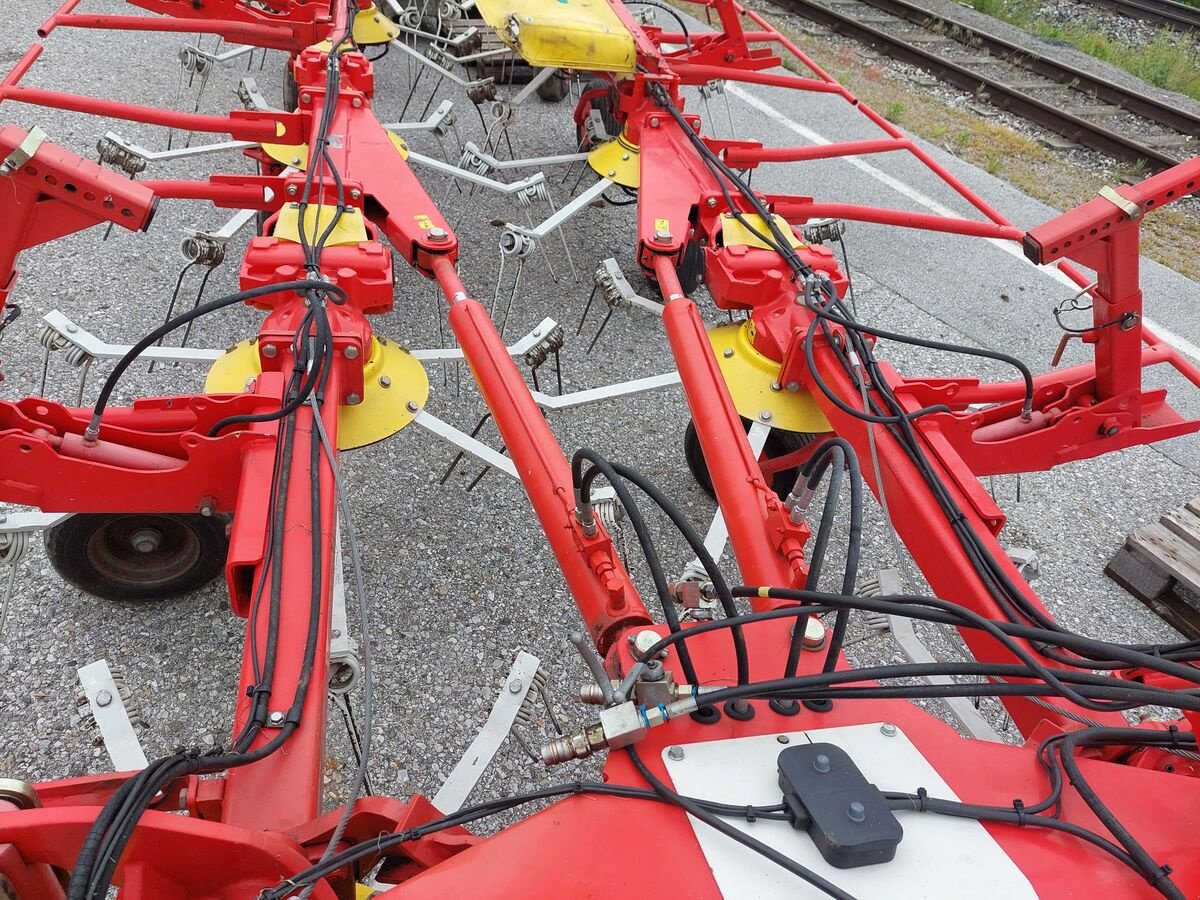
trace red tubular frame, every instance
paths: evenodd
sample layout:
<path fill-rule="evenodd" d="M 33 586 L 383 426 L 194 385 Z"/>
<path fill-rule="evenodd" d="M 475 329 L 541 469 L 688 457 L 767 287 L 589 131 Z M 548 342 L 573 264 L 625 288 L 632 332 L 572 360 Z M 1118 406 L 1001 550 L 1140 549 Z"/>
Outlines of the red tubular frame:
<path fill-rule="evenodd" d="M 618 3 L 646 70 L 622 85 L 620 114 L 652 163 L 639 196 L 638 257 L 667 297 L 662 320 L 744 582 L 802 585 L 807 525 L 793 523 L 753 454 L 696 305 L 684 295 L 675 266 L 687 242 L 704 237 L 717 304 L 750 310 L 754 349 L 780 365 L 780 381 L 804 382 L 835 430 L 867 458 L 868 428 L 817 391 L 797 347 L 812 318 L 768 249 L 722 246 L 716 185 L 676 124 L 646 100 L 645 84 L 655 80 L 671 91 L 715 77 L 843 96 L 886 132 L 887 139 L 777 150 L 711 142 L 733 166 L 904 150 L 912 154 L 988 219 L 984 222 L 790 197 L 760 198 L 789 222 L 828 216 L 1015 241 L 1024 235 L 882 118 L 861 104 L 762 18 L 729 0 L 708 0 L 725 32 L 698 36 L 686 51 L 658 49 L 679 36 L 637 26 Z M 237 899 L 302 870 L 328 844 L 341 811 L 321 815 L 329 595 L 336 513 L 328 461 L 311 472 L 312 411 L 299 410 L 284 521 L 278 649 L 269 710 L 285 710 L 300 676 L 313 599 L 311 554 L 311 491 L 321 489 L 316 654 L 299 727 L 281 751 L 219 778 L 184 778 L 144 817 L 118 871 L 128 895 Z M 254 656 L 263 652 L 269 609 L 251 607 L 248 589 L 272 564 L 263 556 L 277 426 L 207 438 L 211 425 L 228 413 L 279 407 L 288 353 L 264 363 L 253 393 L 227 397 L 166 398 L 108 410 L 98 446 L 80 437 L 89 412 L 35 399 L 0 406 L 0 472 L 3 497 L 63 510 L 235 511 L 227 573 L 235 612 L 257 617 L 245 645 L 234 733 L 249 720 Z M 429 227 L 449 228 L 369 110 L 373 81 L 369 61 L 346 54 L 334 122 L 349 139 L 329 150 L 361 213 L 419 273 L 435 280 L 449 303 L 449 319 L 589 632 L 615 676 L 632 666 L 629 629 L 656 627 L 606 533 L 581 524 L 570 466 L 484 307 L 470 296 L 456 272 L 457 239 L 429 240 Z M 995 541 L 1004 519 L 975 477 L 990 465 L 1044 466 L 1189 430 L 1156 393 L 1141 391 L 1141 367 L 1168 361 L 1200 386 L 1200 372 L 1140 327 L 1128 334 L 1097 333 L 1097 363 L 1042 375 L 1035 380 L 1036 424 L 1014 426 L 1024 390 L 1019 383 L 984 385 L 968 379 L 904 379 L 883 367 L 896 395 L 909 409 L 944 401 L 953 411 L 918 419 L 919 438 L 965 518 L 1031 603 L 1039 603 Z M 592 822 L 614 832 L 625 814 L 614 798 L 574 798 L 508 832 L 544 855 L 536 872 L 505 834 L 484 843 L 458 828 L 421 838 L 388 855 L 384 872 L 402 894 L 437 897 L 497 890 L 496 875 L 519 863 L 522 894 L 576 888 L 579 895 L 621 886 L 708 897 L 716 886 L 683 814 L 664 805 L 643 810 L 648 840 L 625 848 L 624 868 L 594 859 Z M 128 183 L 49 144 L 9 177 L 37 225 L 0 238 L 0 302 L 13 285 L 8 270 L 20 249 L 107 220 L 143 228 L 160 197 L 205 199 L 222 206 L 275 209 L 296 176 L 216 177 L 204 184 L 169 180 Z M 957 791 L 998 803 L 1041 786 L 1043 775 L 1029 748 L 987 746 L 970 758 L 987 762 L 976 772 L 951 730 L 908 703 L 846 703 L 793 719 L 756 701 L 754 719 L 703 726 L 683 717 L 650 732 L 644 741 L 651 767 L 666 776 L 657 753 L 670 744 L 870 722 L 880 715 L 899 724 Z M 876 493 L 886 490 L 897 529 L 937 593 L 994 619 L 1001 616 L 915 467 L 887 433 L 878 432 L 880 478 L 866 465 L 862 474 Z M 107 775 L 37 786 L 45 809 L 13 811 L 0 804 L 0 872 L 55 897 L 49 865 L 70 869 L 86 829 L 126 776 Z M 25 54 L 0 85 L 3 98 L 275 143 L 311 138 L 324 103 L 324 53 L 300 51 L 292 65 L 307 98 L 301 113 L 196 116 L 17 86 L 42 51 L 39 43 Z M 197 15 L 195 20 L 71 15 L 80 0 L 67 0 L 38 33 L 64 26 L 213 33 L 266 46 L 335 33 L 347 24 L 344 6 L 326 20 L 316 4 L 292 5 L 276 21 L 236 0 L 214 0 L 204 9 L 146 0 L 137 5 Z M 371 343 L 368 315 L 391 309 L 391 267 L 362 246 L 327 250 L 350 301 L 329 311 L 336 355 L 323 422 L 336 441 L 339 399 L 362 385 L 360 361 Z M 1136 223 L 1113 220 L 1105 238 L 1074 242 L 1072 258 L 1101 272 L 1095 318 L 1141 310 L 1136 283 Z M 1090 847 L 1070 848 L 991 825 L 994 835 L 1034 881 L 1061 886 L 1063 860 L 1103 881 L 1117 866 Z M 343 840 L 353 844 L 428 822 L 439 812 L 416 796 L 407 803 L 372 797 L 357 802 Z M 1132 768 L 1196 767 L 1176 757 L 1142 753 L 1126 767 L 1092 765 L 1088 772 L 1109 787 L 1176 785 L 1181 798 L 1200 797 L 1196 783 Z M 790 642 L 789 622 L 781 620 L 745 629 L 758 677 L 780 670 Z M 1096 398 L 1093 415 L 1109 415 L 1103 404 L 1127 402 L 1109 444 L 1050 414 L 1050 402 L 1081 405 Z M 1093 203 L 1029 234 L 1045 258 L 1065 256 L 1066 236 L 1112 214 Z M 252 240 L 242 269 L 244 287 L 304 263 L 277 240 Z M 726 634 L 694 636 L 697 673 L 704 684 L 729 683 L 735 670 Z M 1078 727 L 1068 703 L 1056 712 L 1019 697 L 1005 703 L 1025 735 Z M 298 297 L 268 299 L 259 341 L 286 347 L 302 309 Z M 836 397 L 857 408 L 859 392 L 824 337 L 817 337 L 815 369 Z M 67 171 L 98 195 L 107 187 L 130 212 L 91 204 L 43 177 Z M 779 43 L 809 67 L 815 79 L 761 72 L 777 63 L 759 42 Z M 970 630 L 964 637 L 978 660 L 1012 662 L 1010 652 Z M 1168 178 L 1123 193 L 1137 203 L 1160 205 L 1175 183 Z M 353 873 L 345 870 L 316 886 L 318 900 L 348 895 Z M 610 756 L 605 780 L 640 784 L 623 754 Z M 809 262 L 845 285 L 831 257 L 805 247 Z M 1066 798 L 1066 818 L 1095 826 L 1079 800 Z M 823 654 L 805 653 L 801 672 L 820 669 Z M 1195 861 L 1180 860 L 1190 890 L 1198 877 Z M 25 135 L 3 131 L 4 157 Z M 1163 829 L 1154 846 L 1175 851 L 1174 838 Z M 1088 718 L 1122 726 L 1123 718 L 1088 712 Z M 662 216 L 671 216 L 666 240 L 657 234 Z M 1116 881 L 1131 897 L 1146 886 Z M 253 741 L 260 747 L 277 732 L 266 728 Z M 783 605 L 757 597 L 755 611 Z M 353 249 L 371 259 L 355 270 Z M 745 15 L 764 29 L 744 33 Z M 674 652 L 663 663 L 679 677 Z M 1143 828 L 1158 823 L 1134 809 Z"/>
<path fill-rule="evenodd" d="M 480 302 L 469 297 L 450 260 L 443 255 L 432 258 L 432 271 L 450 305 L 449 321 L 474 374 L 540 522 L 590 634 L 603 654 L 623 630 L 653 622 L 603 530 L 589 539 L 576 520 L 571 469 L 545 419 L 512 360 L 497 329 Z"/>

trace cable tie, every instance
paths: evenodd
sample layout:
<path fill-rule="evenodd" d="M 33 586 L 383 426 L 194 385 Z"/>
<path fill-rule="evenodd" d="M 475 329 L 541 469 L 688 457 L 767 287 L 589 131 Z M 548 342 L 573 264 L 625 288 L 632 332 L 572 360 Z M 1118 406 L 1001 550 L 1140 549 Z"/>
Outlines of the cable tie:
<path fill-rule="evenodd" d="M 757 817 L 756 812 L 753 806 L 748 804 L 746 808 L 745 818 L 748 823 L 753 823 L 757 821 Z"/>
<path fill-rule="evenodd" d="M 1025 805 L 1021 799 L 1014 799 L 1012 804 L 1017 817 L 1017 823 L 1019 827 L 1025 827 L 1026 821 Z"/>
<path fill-rule="evenodd" d="M 926 812 L 926 801 L 928 797 L 927 789 L 923 787 L 918 787 L 916 794 L 916 798 L 918 802 L 918 811 L 922 812 Z"/>
<path fill-rule="evenodd" d="M 1167 730 L 1171 739 L 1170 744 L 1173 749 L 1182 749 L 1179 744 L 1179 737 L 1178 739 L 1179 731 L 1178 726 L 1171 724 Z"/>

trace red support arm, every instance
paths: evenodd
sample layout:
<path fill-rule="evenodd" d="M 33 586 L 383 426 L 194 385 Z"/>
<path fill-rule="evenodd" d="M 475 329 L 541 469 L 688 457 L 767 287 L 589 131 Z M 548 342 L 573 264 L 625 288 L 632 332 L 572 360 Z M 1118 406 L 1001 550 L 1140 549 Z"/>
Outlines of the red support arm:
<path fill-rule="evenodd" d="M 650 617 L 602 526 L 590 537 L 576 519 L 571 469 L 551 430 L 482 304 L 469 297 L 449 258 L 436 256 L 432 261 L 433 272 L 450 304 L 450 325 L 458 339 L 516 467 L 545 534 L 594 642 L 603 654 L 625 629 L 652 623 Z"/>

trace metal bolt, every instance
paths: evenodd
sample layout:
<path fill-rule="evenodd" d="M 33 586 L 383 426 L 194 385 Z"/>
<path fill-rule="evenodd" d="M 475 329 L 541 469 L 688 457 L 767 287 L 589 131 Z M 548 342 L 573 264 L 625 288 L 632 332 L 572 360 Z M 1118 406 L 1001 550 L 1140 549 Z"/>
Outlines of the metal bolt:
<path fill-rule="evenodd" d="M 716 207 L 717 203 L 715 198 L 710 197 L 706 202 L 707 207 L 711 209 Z"/>
<path fill-rule="evenodd" d="M 648 629 L 642 629 L 630 635 L 629 641 L 631 645 L 638 657 L 642 657 L 652 647 L 661 640 L 661 636 L 655 631 Z"/>
<path fill-rule="evenodd" d="M 671 760 L 678 761 L 684 759 L 685 754 L 683 748 L 678 746 L 672 746 L 668 748 L 668 755 Z"/>
<path fill-rule="evenodd" d="M 515 695 L 520 694 L 524 686 L 522 681 L 520 679 L 514 678 L 507 685 L 509 692 Z"/>
<path fill-rule="evenodd" d="M 826 754 L 818 754 L 813 763 L 813 767 L 815 771 L 821 774 L 828 774 L 831 770 L 831 760 Z"/>
<path fill-rule="evenodd" d="M 615 170 L 609 170 L 607 173 L 607 178 L 611 178 L 615 177 L 616 173 Z"/>
<path fill-rule="evenodd" d="M 359 97 L 354 97 L 351 102 L 352 107 L 359 108 L 363 105 L 363 100 Z"/>
<path fill-rule="evenodd" d="M 66 326 L 66 331 L 69 333 L 76 333 L 78 330 L 78 326 L 73 323 L 68 323 Z"/>
<path fill-rule="evenodd" d="M 358 348 L 352 344 L 345 347 L 343 352 L 345 357 L 352 360 L 357 358 L 359 354 Z"/>
<path fill-rule="evenodd" d="M 202 499 L 198 511 L 201 516 L 208 517 L 212 517 L 215 511 L 212 499 L 207 497 Z"/>
<path fill-rule="evenodd" d="M 385 375 L 379 376 L 378 382 L 382 388 L 389 388 L 392 382 L 389 376 Z"/>
<path fill-rule="evenodd" d="M 419 404 L 415 401 L 410 400 L 406 404 L 406 409 L 411 413 L 417 413 L 419 410 Z"/>
<path fill-rule="evenodd" d="M 763 410 L 758 417 L 765 422 L 769 422 L 772 418 L 772 414 L 770 410 Z"/>
<path fill-rule="evenodd" d="M 672 239 L 672 234 L 668 230 L 660 229 L 654 234 L 654 240 L 658 243 L 669 243 Z"/>
<path fill-rule="evenodd" d="M 814 616 L 810 616 L 806 622 L 804 635 L 802 645 L 804 649 L 811 650 L 819 649 L 825 645 L 826 637 L 826 631 L 824 626 L 819 619 Z"/>
<path fill-rule="evenodd" d="M 300 101 L 303 103 L 311 103 L 311 95 L 308 93 L 302 93 L 300 96 Z"/>
<path fill-rule="evenodd" d="M 786 744 L 790 743 L 790 738 L 786 735 L 778 735 L 776 739 L 780 744 Z"/>
<path fill-rule="evenodd" d="M 359 189 L 352 189 L 350 192 L 351 199 L 356 200 L 361 199 L 362 194 Z"/>
<path fill-rule="evenodd" d="M 278 349 L 276 345 L 272 344 L 263 344 L 261 351 L 263 357 L 270 358 L 275 358 L 278 353 Z"/>
<path fill-rule="evenodd" d="M 298 185 L 292 184 L 287 186 L 286 190 L 287 196 L 294 196 L 298 194 Z"/>
<path fill-rule="evenodd" d="M 790 393 L 797 393 L 800 389 L 800 384 L 796 381 L 790 381 L 786 386 L 786 390 Z"/>
<path fill-rule="evenodd" d="M 623 153 L 621 158 L 623 161 L 627 161 L 630 159 L 630 155 L 627 153 Z"/>
<path fill-rule="evenodd" d="M 651 128 L 658 128 L 660 123 L 658 117 L 650 117 L 649 123 Z"/>
<path fill-rule="evenodd" d="M 95 701 L 96 705 L 103 708 L 109 706 L 113 699 L 112 693 L 104 688 L 96 694 Z"/>
<path fill-rule="evenodd" d="M 861 822 L 865 821 L 865 807 L 860 801 L 852 801 L 849 805 L 847 813 L 849 818 L 855 822 Z"/>
<path fill-rule="evenodd" d="M 340 629 L 333 629 L 331 633 L 333 638 L 339 638 L 343 635 Z"/>
<path fill-rule="evenodd" d="M 141 553 L 149 553 L 155 551 L 160 546 L 162 537 L 160 533 L 153 529 L 140 529 L 131 536 L 130 542 L 134 549 Z"/>
<path fill-rule="evenodd" d="M 360 404 L 362 399 L 360 395 L 356 393 L 351 393 L 346 396 L 346 405 L 356 405 Z"/>
<path fill-rule="evenodd" d="M 299 166 L 301 162 L 301 158 L 297 156 L 291 159 L 291 166 Z"/>
<path fill-rule="evenodd" d="M 733 348 L 725 348 L 722 355 L 726 358 L 731 358 L 734 354 Z"/>
<path fill-rule="evenodd" d="M 445 230 L 439 227 L 435 227 L 428 230 L 427 234 L 428 238 L 431 242 L 443 242 L 447 240 L 449 236 Z"/>
<path fill-rule="evenodd" d="M 281 711 L 274 711 L 269 714 L 268 720 L 268 724 L 273 727 L 281 727 L 285 721 L 285 714 Z"/>
<path fill-rule="evenodd" d="M 880 727 L 880 731 L 884 736 L 891 737 L 895 736 L 898 731 L 896 725 L 889 723 L 883 723 Z"/>
<path fill-rule="evenodd" d="M 771 392 L 780 392 L 782 389 L 782 385 L 777 381 L 773 381 L 770 386 Z"/>

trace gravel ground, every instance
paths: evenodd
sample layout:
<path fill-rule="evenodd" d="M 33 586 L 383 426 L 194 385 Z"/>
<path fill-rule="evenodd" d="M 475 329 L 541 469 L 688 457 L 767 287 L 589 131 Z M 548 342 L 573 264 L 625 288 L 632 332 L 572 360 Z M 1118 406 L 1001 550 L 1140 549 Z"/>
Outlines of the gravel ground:
<path fill-rule="evenodd" d="M 588 714 L 566 698 L 586 674 L 565 639 L 579 619 L 518 485 L 492 472 L 471 493 L 465 490 L 479 465 L 462 465 L 444 486 L 437 482 L 454 451 L 414 428 L 390 440 L 343 456 L 366 566 L 379 690 L 372 775 L 382 794 L 433 793 L 480 727 L 517 649 L 526 648 L 544 660 L 566 720 L 578 724 Z M 243 632 L 219 585 L 180 599 L 150 604 L 109 604 L 65 586 L 36 546 L 21 571 L 0 650 L 0 775 L 33 780 L 103 771 L 107 762 L 75 714 L 76 667 L 101 657 L 124 669 L 148 726 L 142 738 L 151 757 L 182 743 L 221 743 L 229 731 Z M 1144 448 L 1023 480 L 1021 502 L 1015 502 L 1015 478 L 996 479 L 995 492 L 1012 517 L 1006 539 L 1042 553 L 1042 590 L 1052 611 L 1077 630 L 1113 639 L 1170 640 L 1172 631 L 1099 574 L 1103 562 L 1131 528 L 1200 493 L 1200 476 L 1156 450 Z M 6 398 L 35 394 L 42 373 L 37 321 L 55 307 L 111 342 L 131 342 L 161 320 L 180 265 L 177 246 L 185 226 L 216 227 L 225 217 L 204 204 L 163 203 L 149 234 L 87 232 L 24 254 L 18 299 L 26 310 L 3 344 Z M 698 522 L 707 522 L 713 505 L 689 478 L 680 449 L 688 414 L 677 390 L 553 416 L 552 425 L 565 449 L 585 444 L 642 468 Z M 167 36 L 82 32 L 54 35 L 28 83 L 146 103 L 175 103 L 177 43 Z M 1015 313 L 1009 335 L 990 334 L 974 305 L 949 313 L 890 274 L 881 255 L 889 246 L 866 229 L 852 247 L 860 310 L 869 321 L 949 340 L 1024 348 L 1033 337 Z M 564 388 L 574 390 L 670 370 L 671 361 L 659 328 L 648 316 L 615 314 L 595 352 L 573 338 L 563 354 Z M 511 207 L 490 197 L 466 198 L 439 177 L 427 177 L 431 197 L 443 199 L 463 241 L 463 280 L 482 297 L 492 296 L 497 278 L 496 230 L 487 222 L 516 215 Z M 572 338 L 591 283 L 566 279 L 556 247 L 556 283 L 539 257 L 530 260 L 514 305 L 510 339 L 552 314 Z M 633 211 L 589 209 L 566 229 L 575 264 L 583 274 L 611 254 L 632 274 L 628 243 Z M 438 345 L 437 305 L 427 284 L 398 267 L 396 311 L 377 320 L 376 330 L 412 348 Z M 479 798 L 597 773 L 597 763 L 569 765 L 548 773 L 509 743 L 479 789 Z M 88 157 L 106 123 L 71 114 L 6 104 L 2 117 L 24 127 L 38 123 L 57 141 Z M 569 106 L 536 102 L 521 114 L 519 153 L 566 152 L 570 141 Z M 484 408 L 468 380 L 433 368 L 430 410 L 461 427 L 472 428 Z M 132 370 L 114 400 L 199 389 L 201 372 L 161 366 L 154 374 Z M 238 309 L 200 322 L 193 337 L 196 346 L 224 346 L 256 331 L 257 313 Z M 404 60 L 389 58 L 377 64 L 379 118 L 395 120 L 409 91 Z M 22 47 L 55 3 L 37 0 L 11 8 L 0 25 L 0 47 Z M 199 177 L 213 170 L 250 171 L 247 161 L 228 156 L 158 167 L 151 177 Z M 889 346 L 901 369 L 939 374 L 961 371 L 961 361 Z M 851 654 L 860 665 L 897 659 L 891 642 L 857 628 Z M 240 72 L 236 65 L 212 76 L 201 109 L 227 110 Z M 875 509 L 870 509 L 865 570 L 895 563 Z M 51 359 L 47 396 L 72 398 L 78 373 Z M 950 284 L 960 265 L 913 244 L 933 278 Z M 256 77 L 268 97 L 279 97 L 282 55 L 270 54 Z M 689 557 L 678 538 L 654 523 L 663 556 L 676 571 Z M 336 787 L 347 760 L 339 723 L 331 720 L 330 780 Z M 152 148 L 164 145 L 163 133 L 121 122 L 115 130 Z M 237 267 L 230 262 L 213 273 L 208 296 L 235 289 Z M 462 136 L 480 140 L 480 125 L 464 100 L 446 91 L 457 101 Z M 732 110 L 742 133 L 767 127 L 744 106 Z M 952 657 L 958 643 L 942 634 L 926 634 L 939 657 Z M 116 0 L 92 0 L 88 10 L 125 12 Z M 416 137 L 414 148 L 438 156 L 436 143 Z M 645 567 L 630 559 L 634 578 L 647 585 Z M 425 78 L 413 106 L 419 110 L 431 85 Z M 245 235 L 230 246 L 230 261 L 239 258 Z M 100 372 L 92 374 L 85 397 L 93 397 Z M 196 281 L 187 281 L 184 299 L 194 296 Z M 984 706 L 1000 728 L 1003 713 Z"/>

